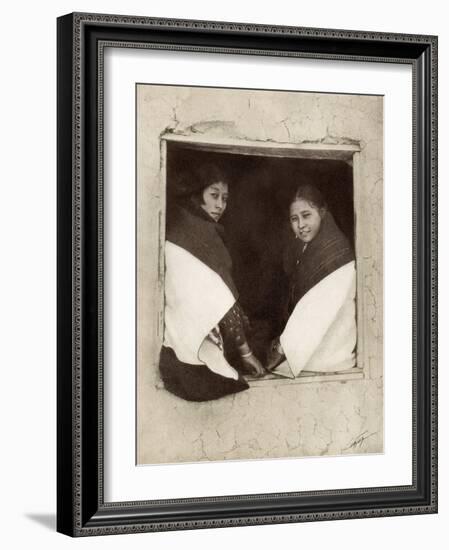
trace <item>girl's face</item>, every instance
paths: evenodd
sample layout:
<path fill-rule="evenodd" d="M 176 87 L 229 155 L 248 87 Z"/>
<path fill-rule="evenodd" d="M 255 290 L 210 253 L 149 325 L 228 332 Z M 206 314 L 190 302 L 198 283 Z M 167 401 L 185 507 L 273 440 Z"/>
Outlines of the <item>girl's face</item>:
<path fill-rule="evenodd" d="M 305 243 L 309 243 L 315 238 L 319 231 L 321 226 L 322 220 L 325 214 L 325 208 L 317 208 L 309 202 L 303 199 L 296 199 L 290 206 L 290 224 L 295 236 Z"/>
<path fill-rule="evenodd" d="M 215 182 L 204 189 L 202 195 L 202 201 L 201 208 L 206 211 L 209 216 L 215 221 L 218 222 L 226 209 L 228 197 L 228 184 L 221 182 Z"/>

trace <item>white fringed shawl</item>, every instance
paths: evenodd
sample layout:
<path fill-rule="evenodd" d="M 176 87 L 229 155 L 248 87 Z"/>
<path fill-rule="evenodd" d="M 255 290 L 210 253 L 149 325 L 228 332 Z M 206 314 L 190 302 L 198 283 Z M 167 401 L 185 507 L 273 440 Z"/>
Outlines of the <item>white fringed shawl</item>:
<path fill-rule="evenodd" d="M 219 322 L 236 301 L 229 288 L 218 274 L 183 248 L 168 241 L 165 244 L 165 260 L 166 264 L 165 283 L 165 319 L 164 346 L 172 348 L 180 361 L 192 365 L 206 366 L 215 373 L 229 378 L 238 379 L 238 372 L 229 365 L 219 347 L 206 338 L 210 332 Z"/>
<path fill-rule="evenodd" d="M 355 309 L 355 297 L 356 281 L 355 262 L 351 261 L 333 272 L 324 278 L 304 295 L 296 305 L 280 338 L 281 345 L 284 351 L 288 365 L 292 373 L 296 378 L 303 370 L 319 372 L 335 372 L 349 369 L 355 365 L 356 326 Z M 281 372 L 288 366 L 284 363 L 278 367 Z"/>

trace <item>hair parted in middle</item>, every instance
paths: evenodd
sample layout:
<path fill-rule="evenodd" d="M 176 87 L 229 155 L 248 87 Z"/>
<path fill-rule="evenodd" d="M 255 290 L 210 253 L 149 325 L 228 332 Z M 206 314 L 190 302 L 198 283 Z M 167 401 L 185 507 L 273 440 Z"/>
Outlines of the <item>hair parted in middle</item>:
<path fill-rule="evenodd" d="M 294 202 L 302 199 L 308 202 L 313 206 L 318 209 L 327 209 L 327 204 L 322 193 L 318 188 L 311 184 L 303 184 L 298 187 L 295 192 L 289 204 L 291 205 Z"/>

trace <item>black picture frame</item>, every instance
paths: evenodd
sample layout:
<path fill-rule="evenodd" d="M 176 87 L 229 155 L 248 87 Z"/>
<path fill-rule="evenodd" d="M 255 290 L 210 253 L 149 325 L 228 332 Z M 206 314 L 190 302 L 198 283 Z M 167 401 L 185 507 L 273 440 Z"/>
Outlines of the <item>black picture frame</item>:
<path fill-rule="evenodd" d="M 58 54 L 57 60 L 58 104 L 57 226 L 58 234 L 58 353 L 58 396 L 57 531 L 72 536 L 80 536 L 279 523 L 430 513 L 437 513 L 437 37 L 431 36 L 272 26 L 249 24 L 76 13 L 57 18 Z M 102 42 L 106 41 L 124 45 L 133 44 L 162 46 L 167 49 L 215 51 L 225 49 L 227 54 L 246 52 L 255 55 L 292 55 L 316 58 L 411 64 L 413 71 L 413 234 L 413 482 L 410 486 L 378 487 L 360 489 L 200 498 L 163 501 L 149 501 L 105 503 L 103 496 L 102 462 L 103 458 L 102 295 L 102 158 L 100 149 L 102 124 L 98 107 L 102 100 Z"/>

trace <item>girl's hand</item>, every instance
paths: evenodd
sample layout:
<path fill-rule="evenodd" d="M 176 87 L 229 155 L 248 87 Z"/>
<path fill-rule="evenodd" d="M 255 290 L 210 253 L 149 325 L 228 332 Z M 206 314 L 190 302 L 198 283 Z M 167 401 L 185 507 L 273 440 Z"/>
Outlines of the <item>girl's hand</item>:
<path fill-rule="evenodd" d="M 268 353 L 266 369 L 269 371 L 271 371 L 279 365 L 285 358 L 282 347 L 278 339 L 276 339 L 271 342 L 270 348 Z"/>
<path fill-rule="evenodd" d="M 261 377 L 265 375 L 266 371 L 261 363 L 252 352 L 249 356 L 241 357 L 241 360 L 246 370 L 252 375 L 256 377 Z"/>

